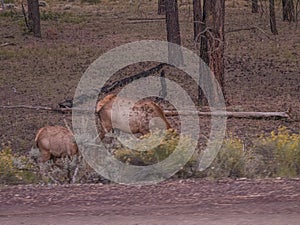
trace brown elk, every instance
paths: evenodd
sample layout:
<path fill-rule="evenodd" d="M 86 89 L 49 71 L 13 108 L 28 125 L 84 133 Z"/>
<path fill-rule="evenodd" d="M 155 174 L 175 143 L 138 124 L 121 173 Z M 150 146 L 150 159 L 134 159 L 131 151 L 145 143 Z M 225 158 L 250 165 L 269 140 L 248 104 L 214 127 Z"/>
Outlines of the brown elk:
<path fill-rule="evenodd" d="M 45 162 L 51 159 L 55 160 L 59 158 L 76 155 L 78 154 L 78 148 L 76 142 L 75 144 L 74 136 L 72 132 L 66 128 L 61 126 L 47 126 L 40 129 L 37 134 L 35 138 L 35 142 L 37 147 L 38 147 L 41 154 L 38 162 Z"/>
<path fill-rule="evenodd" d="M 153 101 L 148 99 L 144 99 L 135 103 L 133 100 L 121 97 L 118 97 L 114 94 L 108 94 L 104 99 L 100 100 L 97 104 L 96 111 L 98 114 L 100 121 L 100 138 L 103 139 L 106 133 L 110 132 L 114 127 L 122 131 L 127 133 L 140 134 L 144 135 L 150 132 L 150 128 L 167 129 L 171 128 L 171 127 L 165 116 L 165 115 L 161 108 Z M 126 113 L 129 114 L 129 121 L 127 121 Z M 133 106 L 131 109 L 127 106 Z M 129 112 L 125 112 L 126 109 Z"/>

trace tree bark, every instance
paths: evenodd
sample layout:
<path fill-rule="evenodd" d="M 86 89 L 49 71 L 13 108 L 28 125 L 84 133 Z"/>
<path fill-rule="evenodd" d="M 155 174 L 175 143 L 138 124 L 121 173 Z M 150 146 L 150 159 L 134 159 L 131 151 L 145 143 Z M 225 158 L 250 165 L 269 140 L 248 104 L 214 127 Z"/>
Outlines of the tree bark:
<path fill-rule="evenodd" d="M 32 32 L 33 32 L 34 36 L 37 37 L 41 37 L 40 19 L 39 5 L 39 1 L 37 0 L 28 0 L 28 13 L 29 31 Z"/>
<path fill-rule="evenodd" d="M 1 5 L 3 10 L 5 10 L 5 4 L 4 0 L 1 0 Z"/>
<path fill-rule="evenodd" d="M 183 58 L 182 53 L 180 48 L 181 44 L 180 29 L 179 24 L 178 7 L 177 0 L 165 0 L 166 12 L 166 20 L 167 36 L 167 40 L 169 43 L 173 43 L 178 45 L 179 46 L 169 45 L 168 51 L 169 63 L 174 65 L 179 66 L 183 64 Z"/>
<path fill-rule="evenodd" d="M 165 15 L 165 0 L 158 0 L 158 15 Z"/>
<path fill-rule="evenodd" d="M 275 35 L 279 34 L 278 33 L 277 29 L 276 24 L 275 9 L 274 0 L 269 0 L 269 4 L 270 16 L 270 24 L 271 32 Z"/>
<path fill-rule="evenodd" d="M 258 13 L 258 0 L 252 0 L 252 13 Z"/>
<path fill-rule="evenodd" d="M 194 40 L 197 44 L 200 40 L 202 29 L 202 20 L 203 14 L 202 16 L 201 0 L 193 0 L 193 13 L 194 31 Z"/>
<path fill-rule="evenodd" d="M 288 21 L 290 22 L 295 21 L 295 9 L 294 5 L 293 0 L 282 0 L 282 5 L 283 17 L 283 21 Z"/>
<path fill-rule="evenodd" d="M 206 94 L 210 96 L 211 101 L 217 103 L 218 97 L 216 97 L 221 95 L 220 91 L 224 93 L 224 48 L 225 38 L 224 31 L 225 9 L 225 0 L 204 0 L 203 11 L 203 19 L 205 26 L 203 33 L 205 34 L 201 36 L 201 43 L 200 56 L 205 63 L 209 66 L 210 70 L 209 72 L 204 66 L 200 66 L 200 82 L 206 90 Z M 199 99 L 199 103 L 202 105 L 207 105 L 207 100 L 204 95 L 203 91 L 198 91 Z M 214 77 L 218 82 L 221 89 L 218 89 L 214 84 Z"/>

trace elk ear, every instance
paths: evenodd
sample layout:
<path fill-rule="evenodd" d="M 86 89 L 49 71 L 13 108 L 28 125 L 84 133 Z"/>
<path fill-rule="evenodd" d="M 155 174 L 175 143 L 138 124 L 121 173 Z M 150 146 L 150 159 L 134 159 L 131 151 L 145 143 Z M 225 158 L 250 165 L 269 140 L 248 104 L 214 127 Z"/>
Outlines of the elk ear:
<path fill-rule="evenodd" d="M 116 98 L 116 95 L 114 94 L 110 94 L 106 96 L 105 96 L 102 100 L 98 101 L 96 108 L 96 113 L 100 112 L 100 111 L 104 106 L 105 105 L 112 100 Z"/>
<path fill-rule="evenodd" d="M 100 101 L 99 101 L 96 106 L 96 113 L 100 113 L 99 112 L 102 108 L 104 104 Z"/>

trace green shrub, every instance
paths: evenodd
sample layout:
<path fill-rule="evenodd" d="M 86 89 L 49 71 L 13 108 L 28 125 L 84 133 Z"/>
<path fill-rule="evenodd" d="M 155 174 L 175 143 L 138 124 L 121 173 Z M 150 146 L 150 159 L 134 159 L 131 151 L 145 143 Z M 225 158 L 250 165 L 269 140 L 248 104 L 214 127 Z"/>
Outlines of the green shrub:
<path fill-rule="evenodd" d="M 31 160 L 24 156 L 19 156 L 15 154 L 13 154 L 11 149 L 7 147 L 4 147 L 0 152 L 0 183 L 3 184 L 24 184 L 33 183 L 37 182 L 38 179 L 36 173 L 36 166 Z"/>

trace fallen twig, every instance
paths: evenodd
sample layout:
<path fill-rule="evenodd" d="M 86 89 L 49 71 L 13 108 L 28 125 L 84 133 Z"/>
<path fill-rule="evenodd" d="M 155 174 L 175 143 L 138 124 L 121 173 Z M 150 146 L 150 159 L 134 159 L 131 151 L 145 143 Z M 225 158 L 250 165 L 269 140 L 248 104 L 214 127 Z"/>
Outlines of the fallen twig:
<path fill-rule="evenodd" d="M 15 43 L 4 43 L 0 45 L 0 47 L 3 47 L 11 45 L 15 45 Z"/>

